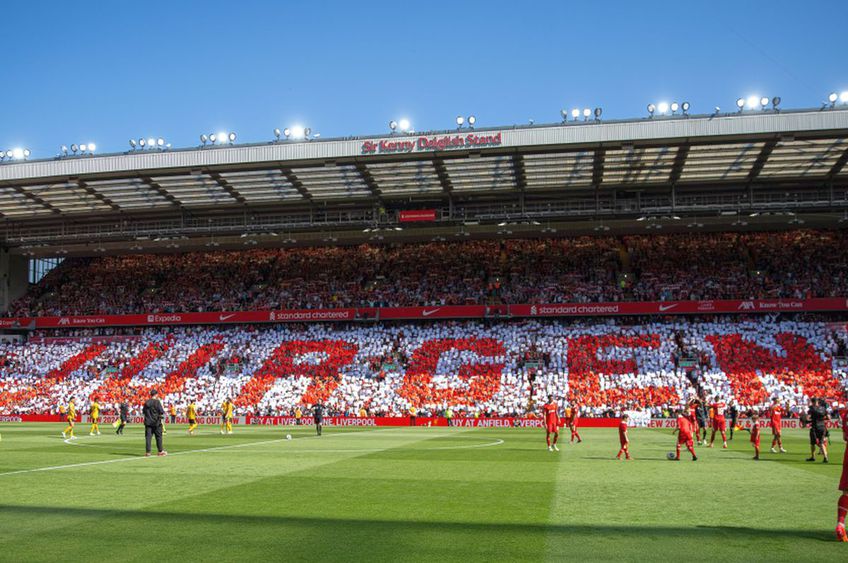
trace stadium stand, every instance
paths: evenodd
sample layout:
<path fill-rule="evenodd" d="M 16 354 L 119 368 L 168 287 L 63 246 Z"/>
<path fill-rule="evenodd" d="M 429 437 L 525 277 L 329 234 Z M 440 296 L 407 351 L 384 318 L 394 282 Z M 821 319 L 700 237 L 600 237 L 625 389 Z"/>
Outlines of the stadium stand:
<path fill-rule="evenodd" d="M 66 260 L 9 309 L 10 316 L 28 316 L 225 311 L 351 307 L 455 305 L 462 304 L 535 303 L 834 297 L 848 295 L 848 237 L 844 231 L 794 230 L 785 232 L 690 234 L 405 244 L 398 246 L 354 246 L 107 256 Z"/>

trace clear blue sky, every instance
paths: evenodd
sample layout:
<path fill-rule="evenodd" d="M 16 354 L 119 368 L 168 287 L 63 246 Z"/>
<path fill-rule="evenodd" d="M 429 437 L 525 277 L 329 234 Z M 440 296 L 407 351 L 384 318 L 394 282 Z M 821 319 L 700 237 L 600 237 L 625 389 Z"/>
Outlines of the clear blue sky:
<path fill-rule="evenodd" d="M 848 90 L 847 3 L 757 2 L 570 2 L 492 1 L 480 2 L 162 1 L 33 2 L 4 2 L 0 24 L 0 148 L 30 147 L 34 157 L 52 157 L 63 143 L 96 141 L 99 152 L 126 150 L 129 137 L 163 136 L 177 147 L 196 145 L 199 133 L 224 129 L 237 131 L 241 142 L 271 140 L 273 127 L 302 123 L 327 136 L 383 133 L 389 120 L 407 116 L 417 130 L 451 128 L 456 114 L 476 114 L 480 126 L 556 121 L 561 107 L 603 107 L 605 118 L 643 117 L 648 101 L 689 99 L 694 113 L 710 112 L 716 104 L 729 111 L 740 94 L 780 95 L 786 108 L 818 106 L 832 90 Z"/>

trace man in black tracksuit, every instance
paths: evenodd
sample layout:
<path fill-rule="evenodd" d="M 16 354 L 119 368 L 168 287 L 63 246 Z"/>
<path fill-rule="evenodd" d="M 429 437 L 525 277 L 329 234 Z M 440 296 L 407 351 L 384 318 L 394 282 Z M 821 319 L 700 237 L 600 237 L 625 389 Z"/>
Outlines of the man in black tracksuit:
<path fill-rule="evenodd" d="M 737 425 L 739 410 L 734 400 L 728 409 L 728 413 L 730 417 L 730 440 L 733 440 L 734 430 Z"/>
<path fill-rule="evenodd" d="M 161 402 L 157 396 L 157 392 L 154 388 L 150 393 L 150 397 L 144 405 L 142 410 L 144 418 L 145 429 L 146 451 L 145 456 L 151 456 L 151 442 L 153 437 L 155 437 L 159 457 L 168 454 L 163 448 L 162 429 L 162 425 L 165 412 Z"/>
<path fill-rule="evenodd" d="M 815 461 L 816 446 L 821 447 L 824 459 L 823 462 L 828 464 L 828 458 L 827 443 L 825 439 L 826 431 L 827 409 L 825 399 L 820 399 L 812 398 L 807 414 L 810 427 L 810 433 L 811 455 L 806 461 L 811 462 Z"/>
<path fill-rule="evenodd" d="M 116 431 L 116 435 L 123 435 L 123 431 L 126 424 L 128 420 L 128 406 L 126 401 L 122 401 L 119 406 L 119 425 Z"/>
<path fill-rule="evenodd" d="M 323 416 L 324 411 L 324 407 L 321 403 L 317 403 L 313 405 L 313 414 L 314 422 L 316 426 L 317 435 L 320 436 L 322 435 Z"/>

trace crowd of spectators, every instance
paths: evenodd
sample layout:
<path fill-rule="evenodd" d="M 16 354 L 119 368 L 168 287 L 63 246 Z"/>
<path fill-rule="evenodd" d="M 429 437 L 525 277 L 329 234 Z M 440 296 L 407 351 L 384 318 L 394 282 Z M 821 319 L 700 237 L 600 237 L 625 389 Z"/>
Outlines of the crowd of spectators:
<path fill-rule="evenodd" d="M 9 316 L 33 316 L 221 311 L 388 306 L 425 306 L 470 304 L 591 302 L 708 299 L 798 298 L 848 296 L 848 235 L 843 231 L 798 230 L 772 233 L 717 233 L 583 237 L 522 240 L 442 242 L 396 245 L 271 249 L 163 254 L 139 254 L 67 259 L 13 304 Z"/>
<path fill-rule="evenodd" d="M 96 397 L 108 412 L 124 399 L 136 409 L 152 387 L 158 389 L 166 405 L 184 409 L 189 400 L 196 400 L 202 414 L 216 415 L 223 398 L 234 397 L 238 414 L 284 415 L 320 401 L 332 414 L 405 415 L 414 407 L 421 413 L 437 413 L 449 407 L 458 415 L 501 416 L 531 414 L 551 394 L 561 402 L 580 406 L 583 416 L 596 416 L 643 408 L 658 417 L 693 397 L 739 403 L 741 407 L 765 408 L 774 397 L 797 411 L 813 396 L 839 402 L 848 379 L 848 367 L 837 355 L 845 352 L 845 330 L 824 322 L 727 319 L 703 321 L 683 318 L 629 325 L 611 320 L 571 321 L 459 322 L 408 324 L 325 324 L 211 328 L 205 327 L 145 329 L 130 336 L 82 337 L 0 344 L 0 413 L 54 413 L 72 397 L 82 413 Z"/>

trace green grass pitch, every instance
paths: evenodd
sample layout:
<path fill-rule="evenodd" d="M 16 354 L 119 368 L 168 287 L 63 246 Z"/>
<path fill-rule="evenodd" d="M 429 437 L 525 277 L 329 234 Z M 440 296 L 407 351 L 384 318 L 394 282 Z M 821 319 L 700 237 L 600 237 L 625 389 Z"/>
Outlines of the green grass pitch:
<path fill-rule="evenodd" d="M 769 432 L 763 434 L 764 460 L 754 463 L 747 433 L 738 433 L 729 450 L 698 448 L 699 462 L 665 460 L 675 441 L 670 430 L 631 429 L 633 462 L 615 461 L 618 444 L 616 429 L 583 429 L 584 444 L 564 444 L 560 453 L 548 453 L 540 429 L 439 429 L 433 428 L 325 429 L 324 437 L 316 437 L 312 428 L 237 427 L 233 435 L 221 436 L 215 427 L 201 427 L 199 436 L 187 437 L 182 426 L 171 427 L 165 441 L 171 457 L 144 459 L 142 428 L 129 426 L 124 437 L 114 436 L 109 425 L 101 437 L 88 437 L 86 426 L 78 425 L 80 438 L 70 445 L 60 438 L 60 424 L 2 424 L 0 432 L 0 561 L 172 561 L 465 561 L 574 560 L 833 561 L 848 558 L 848 546 L 833 541 L 838 483 L 844 444 L 835 432 L 830 465 L 804 463 L 808 448 L 803 431 L 786 432 L 787 455 L 768 454 Z"/>

